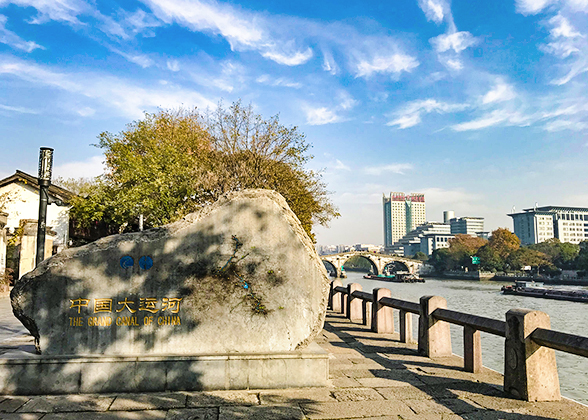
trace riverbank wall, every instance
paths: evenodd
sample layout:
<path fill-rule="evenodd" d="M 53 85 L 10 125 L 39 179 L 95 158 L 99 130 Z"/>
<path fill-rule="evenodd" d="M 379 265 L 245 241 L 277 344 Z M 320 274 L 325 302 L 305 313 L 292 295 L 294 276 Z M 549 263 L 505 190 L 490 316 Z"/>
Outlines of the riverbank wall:
<path fill-rule="evenodd" d="M 535 278 L 531 276 L 519 276 L 499 275 L 495 273 L 473 271 L 471 272 L 453 272 L 435 273 L 423 274 L 422 277 L 430 277 L 457 280 L 488 281 L 507 282 L 513 283 L 516 281 L 536 281 L 541 282 L 547 285 L 588 286 L 588 278 Z"/>

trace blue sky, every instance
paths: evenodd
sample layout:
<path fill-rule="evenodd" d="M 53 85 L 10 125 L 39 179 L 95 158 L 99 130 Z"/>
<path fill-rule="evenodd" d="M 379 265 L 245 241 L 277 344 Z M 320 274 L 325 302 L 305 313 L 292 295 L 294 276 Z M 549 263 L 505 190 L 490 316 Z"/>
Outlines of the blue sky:
<path fill-rule="evenodd" d="M 66 177 L 98 175 L 101 171 L 101 152 L 92 145 L 101 131 L 118 132 L 146 111 L 183 106 L 213 107 L 222 99 L 226 104 L 240 98 L 266 117 L 278 113 L 283 123 L 300 127 L 313 147 L 312 169 L 324 169 L 324 178 L 343 217 L 332 222 L 330 229 L 317 228 L 318 243 L 382 243 L 381 194 L 396 191 L 425 193 L 428 220 L 441 220 L 443 210 L 454 210 L 458 216 L 485 216 L 487 230 L 513 226 L 507 212 L 539 205 L 588 206 L 588 164 L 588 0 L 452 1 L 445 0 L 272 2 L 265 0 L 219 2 L 192 0 L 101 1 L 65 0 L 0 0 L 0 177 L 19 169 L 35 174 L 39 146 L 55 147 L 55 173 Z"/>

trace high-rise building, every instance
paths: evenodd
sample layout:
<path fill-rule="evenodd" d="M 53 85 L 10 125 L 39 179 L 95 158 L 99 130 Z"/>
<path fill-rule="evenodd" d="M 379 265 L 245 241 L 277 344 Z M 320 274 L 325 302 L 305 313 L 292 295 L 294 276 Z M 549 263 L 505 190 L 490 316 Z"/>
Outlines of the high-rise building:
<path fill-rule="evenodd" d="M 453 218 L 449 221 L 451 233 L 453 235 L 461 234 L 465 234 L 473 236 L 480 236 L 484 231 L 484 218 L 480 217 L 462 217 L 458 218 Z"/>
<path fill-rule="evenodd" d="M 522 245 L 526 245 L 540 243 L 552 238 L 556 238 L 563 242 L 578 243 L 588 239 L 588 208 L 549 206 L 531 208 L 522 210 L 524 212 L 508 214 L 513 220 L 515 234 L 520 240 Z"/>
<path fill-rule="evenodd" d="M 391 192 L 389 197 L 383 196 L 384 239 L 384 245 L 386 249 L 390 249 L 394 243 L 421 224 L 425 223 L 426 218 L 424 194 L 417 193 L 413 193 L 409 195 L 399 192 Z"/>

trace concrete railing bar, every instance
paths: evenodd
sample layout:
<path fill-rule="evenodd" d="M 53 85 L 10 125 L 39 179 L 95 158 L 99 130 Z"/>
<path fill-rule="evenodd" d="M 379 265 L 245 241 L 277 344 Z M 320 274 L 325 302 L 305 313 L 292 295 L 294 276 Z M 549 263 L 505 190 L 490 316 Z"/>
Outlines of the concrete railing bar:
<path fill-rule="evenodd" d="M 499 336 L 504 337 L 506 336 L 506 322 L 489 318 L 479 316 L 446 309 L 438 308 L 432 314 L 434 318 L 445 321 L 450 323 L 473 328 L 473 329 Z"/>
<path fill-rule="evenodd" d="M 373 300 L 373 296 L 371 293 L 360 291 L 355 291 L 352 293 L 352 297 L 367 301 L 371 301 Z"/>
<path fill-rule="evenodd" d="M 536 328 L 531 334 L 531 339 L 536 343 L 542 346 L 585 357 L 588 357 L 588 338 L 571 334 L 540 328 Z"/>
<path fill-rule="evenodd" d="M 338 286 L 334 288 L 335 292 L 344 293 L 342 294 L 347 294 L 347 287 L 339 286 Z"/>
<path fill-rule="evenodd" d="M 420 304 L 392 298 L 384 297 L 379 300 L 379 302 L 381 305 L 408 312 L 416 314 L 419 314 L 420 308 Z"/>

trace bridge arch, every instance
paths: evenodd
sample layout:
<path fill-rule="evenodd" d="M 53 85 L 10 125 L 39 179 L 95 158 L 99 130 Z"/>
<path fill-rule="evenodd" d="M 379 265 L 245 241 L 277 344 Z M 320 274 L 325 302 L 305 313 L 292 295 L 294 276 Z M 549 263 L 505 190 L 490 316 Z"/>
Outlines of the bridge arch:
<path fill-rule="evenodd" d="M 378 275 L 383 273 L 385 267 L 390 264 L 397 262 L 403 265 L 397 266 L 402 271 L 407 271 L 414 274 L 420 273 L 424 268 L 425 272 L 428 268 L 424 266 L 422 261 L 415 260 L 403 257 L 397 255 L 377 254 L 365 252 L 358 252 L 354 251 L 344 253 L 325 255 L 319 257 L 335 269 L 337 277 L 341 277 L 341 268 L 352 256 L 359 256 L 369 260 L 373 268 L 374 274 Z"/>
<path fill-rule="evenodd" d="M 337 277 L 337 268 L 332 262 L 323 259 L 322 261 L 327 271 L 331 272 L 332 271 Z"/>
<path fill-rule="evenodd" d="M 405 271 L 409 272 L 411 271 L 409 266 L 405 263 L 402 261 L 397 261 L 399 260 L 395 261 L 392 261 L 386 264 L 384 268 L 385 270 L 387 269 L 393 272 L 400 271 Z"/>
<path fill-rule="evenodd" d="M 361 258 L 368 261 L 371 267 L 371 272 L 375 274 L 379 274 L 378 266 L 376 264 L 370 257 L 371 256 L 362 253 L 358 253 L 354 255 L 351 255 L 343 264 L 343 266 L 350 260 L 353 258 Z"/>

